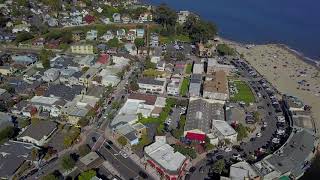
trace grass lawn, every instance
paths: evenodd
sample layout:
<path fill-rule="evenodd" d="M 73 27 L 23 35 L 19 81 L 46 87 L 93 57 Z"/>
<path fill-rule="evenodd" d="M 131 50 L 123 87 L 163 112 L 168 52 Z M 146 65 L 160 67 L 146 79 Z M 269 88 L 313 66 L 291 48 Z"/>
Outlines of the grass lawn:
<path fill-rule="evenodd" d="M 191 74 L 192 72 L 192 64 L 188 64 L 186 68 L 186 74 Z"/>
<path fill-rule="evenodd" d="M 249 86 L 245 82 L 241 81 L 234 81 L 233 83 L 236 88 L 237 88 L 238 92 L 237 94 L 234 94 L 234 96 L 229 98 L 233 101 L 238 101 L 238 102 L 242 101 L 246 103 L 246 104 L 251 103 L 252 103 L 256 100 L 255 99 L 254 95 Z"/>
<path fill-rule="evenodd" d="M 174 36 L 160 36 L 160 42 L 163 44 L 167 44 L 175 41 L 179 41 L 188 43 L 191 42 L 190 38 L 188 36 L 184 35 L 178 35 Z"/>
<path fill-rule="evenodd" d="M 180 95 L 185 96 L 187 95 L 188 91 L 189 84 L 190 82 L 189 78 L 184 78 L 180 89 Z"/>
<path fill-rule="evenodd" d="M 149 77 L 156 77 L 160 76 L 163 77 L 161 76 L 165 73 L 163 72 L 161 72 L 153 69 L 148 69 L 144 71 L 143 74 L 144 76 Z"/>

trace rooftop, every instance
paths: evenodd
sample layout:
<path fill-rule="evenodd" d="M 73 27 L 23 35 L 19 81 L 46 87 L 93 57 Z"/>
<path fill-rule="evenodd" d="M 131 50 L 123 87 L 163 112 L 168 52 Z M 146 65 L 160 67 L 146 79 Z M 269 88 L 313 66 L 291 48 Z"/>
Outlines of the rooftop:
<path fill-rule="evenodd" d="M 138 83 L 144 84 L 148 84 L 162 86 L 164 85 L 165 81 L 163 81 L 157 80 L 153 78 L 143 77 L 144 78 L 140 78 L 138 81 Z"/>
<path fill-rule="evenodd" d="M 177 172 L 181 167 L 187 158 L 179 152 L 175 152 L 173 147 L 172 147 L 164 141 L 157 141 L 152 144 L 146 147 L 145 148 L 144 152 L 145 150 L 146 155 L 152 159 L 155 162 L 165 169 L 171 172 Z"/>
<path fill-rule="evenodd" d="M 187 120 L 184 131 L 188 131 L 198 129 L 208 134 L 212 131 L 212 121 L 215 120 L 224 120 L 224 108 L 223 110 L 224 103 L 223 101 L 219 101 L 206 99 L 194 98 L 190 98 L 189 105 L 187 113 Z"/>
<path fill-rule="evenodd" d="M 224 136 L 228 136 L 233 135 L 237 133 L 226 121 L 222 120 L 214 120 L 212 123 L 212 124 L 217 131 Z"/>
<path fill-rule="evenodd" d="M 33 148 L 38 148 L 31 144 L 18 142 L 14 141 L 9 141 L 0 145 L 0 170 L 1 168 L 0 174 L 0 178 L 8 178 L 14 174 L 14 173 L 20 166 L 25 160 L 31 160 L 31 152 Z"/>
<path fill-rule="evenodd" d="M 271 156 L 265 159 L 265 160 L 273 166 L 279 171 L 283 174 L 290 172 L 296 177 L 299 177 L 304 171 L 304 166 L 306 162 L 312 160 L 307 158 L 311 157 L 310 156 L 310 154 L 314 152 L 315 148 L 315 140 L 316 140 L 315 136 L 308 131 L 306 130 L 302 130 L 293 134 L 293 135 L 285 145 Z"/>
<path fill-rule="evenodd" d="M 226 73 L 223 71 L 216 71 L 214 77 L 211 81 L 205 81 L 203 86 L 204 91 L 214 92 L 223 93 L 228 93 L 228 85 Z"/>
<path fill-rule="evenodd" d="M 150 105 L 155 105 L 155 104 L 157 100 L 157 96 L 153 95 L 142 94 L 136 93 L 132 93 L 134 94 L 130 94 L 128 98 L 129 99 L 143 100 L 145 104 Z"/>
<path fill-rule="evenodd" d="M 39 141 L 40 140 L 45 136 L 49 135 L 51 132 L 57 128 L 57 124 L 54 122 L 46 120 L 40 120 L 35 123 L 31 124 L 28 128 L 19 135 L 19 137 L 23 137 L 27 136 Z"/>

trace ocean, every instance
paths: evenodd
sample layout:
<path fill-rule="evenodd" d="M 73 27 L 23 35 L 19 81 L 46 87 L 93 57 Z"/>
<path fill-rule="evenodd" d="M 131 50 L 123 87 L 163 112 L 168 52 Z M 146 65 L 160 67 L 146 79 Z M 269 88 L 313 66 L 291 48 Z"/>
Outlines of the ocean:
<path fill-rule="evenodd" d="M 279 43 L 284 44 L 310 58 L 320 60 L 320 0 L 195 0 L 145 0 L 145 2 L 156 5 L 161 3 L 165 3 L 177 10 L 189 10 L 196 13 L 206 20 L 214 22 L 219 27 L 219 35 L 227 39 L 244 43 L 264 44 L 265 43 Z"/>

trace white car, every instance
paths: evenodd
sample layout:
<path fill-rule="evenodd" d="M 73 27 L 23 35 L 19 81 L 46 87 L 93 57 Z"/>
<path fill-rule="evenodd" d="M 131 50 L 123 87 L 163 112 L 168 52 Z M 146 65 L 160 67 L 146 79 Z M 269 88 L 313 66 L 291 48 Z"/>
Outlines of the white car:
<path fill-rule="evenodd" d="M 257 93 L 257 95 L 260 99 L 262 97 L 261 93 Z"/>
<path fill-rule="evenodd" d="M 285 117 L 283 116 L 278 116 L 277 119 L 279 123 L 284 123 L 285 121 Z"/>
<path fill-rule="evenodd" d="M 267 122 L 263 122 L 263 126 L 264 128 L 267 127 Z"/>
<path fill-rule="evenodd" d="M 277 134 L 280 135 L 284 135 L 285 134 L 285 130 L 281 129 L 277 129 Z"/>
<path fill-rule="evenodd" d="M 232 148 L 228 147 L 225 149 L 225 152 L 229 152 L 232 151 Z"/>
<path fill-rule="evenodd" d="M 277 144 L 281 142 L 280 141 L 278 138 L 273 138 L 272 140 L 272 144 L 273 143 Z"/>
<path fill-rule="evenodd" d="M 232 155 L 234 157 L 232 158 L 238 159 L 236 158 L 240 158 L 240 154 L 236 154 L 236 153 Z"/>
<path fill-rule="evenodd" d="M 124 153 L 126 152 L 120 151 L 119 154 L 124 158 L 128 158 L 128 154 Z"/>
<path fill-rule="evenodd" d="M 262 136 L 262 134 L 261 133 L 257 133 L 256 136 L 258 138 Z"/>

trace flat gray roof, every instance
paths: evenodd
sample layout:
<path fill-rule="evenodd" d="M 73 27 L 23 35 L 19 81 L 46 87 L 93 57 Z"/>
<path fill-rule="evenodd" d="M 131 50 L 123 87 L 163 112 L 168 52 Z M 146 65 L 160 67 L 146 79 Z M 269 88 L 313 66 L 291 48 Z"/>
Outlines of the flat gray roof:
<path fill-rule="evenodd" d="M 306 130 L 302 130 L 300 131 L 295 133 L 291 138 L 287 144 L 286 144 L 279 150 L 268 158 L 265 160 L 268 162 L 283 174 L 289 172 L 293 173 L 297 178 L 303 171 L 304 165 L 307 161 L 311 161 L 308 159 L 315 149 L 315 142 L 316 138 L 313 134 Z"/>
<path fill-rule="evenodd" d="M 212 121 L 215 120 L 224 120 L 224 111 L 223 107 L 224 107 L 223 101 L 218 101 L 206 99 L 196 98 L 190 98 L 187 114 L 187 119 L 184 131 L 189 131 L 191 130 L 198 129 L 204 132 L 205 133 L 209 133 L 212 129 Z"/>

